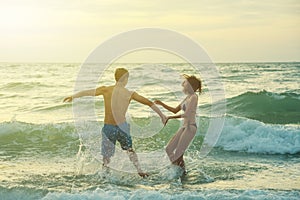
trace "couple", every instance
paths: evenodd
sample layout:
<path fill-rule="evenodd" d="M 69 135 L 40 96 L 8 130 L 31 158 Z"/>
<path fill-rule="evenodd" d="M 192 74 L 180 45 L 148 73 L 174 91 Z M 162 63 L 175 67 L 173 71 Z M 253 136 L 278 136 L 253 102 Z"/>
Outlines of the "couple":
<path fill-rule="evenodd" d="M 130 129 L 125 117 L 130 101 L 134 100 L 150 107 L 161 117 L 163 124 L 167 123 L 169 119 L 178 118 L 183 118 L 184 120 L 183 125 L 171 139 L 166 148 L 167 155 L 172 163 L 181 167 L 185 171 L 185 166 L 183 158 L 183 154 L 192 140 L 196 133 L 197 127 L 195 119 L 197 107 L 198 97 L 196 93 L 197 89 L 201 93 L 201 81 L 194 76 L 183 75 L 185 79 L 182 84 L 183 91 L 186 95 L 186 97 L 181 104 L 174 108 L 165 104 L 159 100 L 151 101 L 135 92 L 130 91 L 125 88 L 129 77 L 129 72 L 123 68 L 117 68 L 115 71 L 115 85 L 109 86 L 102 86 L 95 89 L 87 90 L 79 92 L 71 96 L 67 97 L 62 101 L 66 102 L 70 102 L 74 99 L 84 96 L 96 96 L 103 95 L 104 99 L 105 113 L 104 126 L 102 129 L 102 140 L 101 153 L 103 156 L 103 165 L 105 168 L 109 164 L 110 158 L 114 155 L 116 140 L 120 143 L 122 149 L 127 151 L 129 158 L 137 170 L 138 174 L 142 177 L 148 177 L 147 173 L 143 172 L 140 166 L 137 155 L 132 147 L 132 140 L 130 134 Z M 155 104 L 160 105 L 171 112 L 176 113 L 182 109 L 185 113 L 178 115 L 170 116 L 166 117 L 158 108 Z"/>

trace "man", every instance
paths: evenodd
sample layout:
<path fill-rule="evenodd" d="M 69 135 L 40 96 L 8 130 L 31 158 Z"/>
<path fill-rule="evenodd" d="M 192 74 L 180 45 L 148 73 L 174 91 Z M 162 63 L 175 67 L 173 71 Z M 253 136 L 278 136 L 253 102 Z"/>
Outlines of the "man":
<path fill-rule="evenodd" d="M 116 140 L 120 143 L 122 149 L 127 151 L 128 156 L 133 163 L 137 170 L 138 174 L 142 177 L 146 177 L 149 175 L 143 172 L 140 166 L 137 155 L 132 147 L 132 140 L 130 134 L 130 130 L 129 125 L 126 121 L 126 113 L 131 100 L 134 100 L 150 107 L 161 117 L 163 123 L 165 124 L 166 118 L 156 106 L 153 102 L 135 92 L 130 91 L 127 89 L 125 87 L 128 81 L 129 73 L 126 69 L 122 68 L 117 68 L 115 72 L 115 85 L 109 86 L 102 86 L 95 89 L 87 90 L 79 92 L 71 96 L 67 97 L 62 101 L 66 102 L 70 102 L 74 99 L 84 96 L 97 96 L 101 95 L 104 97 L 105 115 L 104 122 L 104 126 L 102 129 L 102 144 L 101 153 L 103 157 L 103 165 L 105 168 L 109 164 L 110 158 L 114 155 Z"/>

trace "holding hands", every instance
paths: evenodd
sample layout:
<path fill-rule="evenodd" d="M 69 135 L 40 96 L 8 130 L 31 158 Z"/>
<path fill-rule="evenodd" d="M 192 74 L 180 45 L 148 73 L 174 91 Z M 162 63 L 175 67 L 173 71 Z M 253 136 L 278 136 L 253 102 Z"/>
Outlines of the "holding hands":
<path fill-rule="evenodd" d="M 73 98 L 73 96 L 69 96 L 69 97 L 64 98 L 63 102 L 72 102 Z"/>
<path fill-rule="evenodd" d="M 158 105 L 162 105 L 163 103 L 159 100 L 154 100 L 154 103 Z"/>
<path fill-rule="evenodd" d="M 163 116 L 161 116 L 162 122 L 164 125 L 165 126 L 170 118 L 170 116 L 161 115 Z M 158 100 L 154 100 L 154 103 L 158 105 L 164 106 L 164 102 L 163 104 L 162 101 Z"/>
<path fill-rule="evenodd" d="M 164 126 L 166 125 L 169 119 L 169 117 L 164 115 L 163 115 L 161 119 L 162 119 L 162 124 L 163 122 Z"/>

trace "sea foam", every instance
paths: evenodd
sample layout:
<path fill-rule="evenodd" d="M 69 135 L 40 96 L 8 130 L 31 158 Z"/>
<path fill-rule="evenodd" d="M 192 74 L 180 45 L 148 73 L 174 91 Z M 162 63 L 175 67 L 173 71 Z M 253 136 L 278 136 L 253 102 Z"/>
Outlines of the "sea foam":
<path fill-rule="evenodd" d="M 279 125 L 275 125 L 267 124 L 254 120 L 243 118 L 232 117 L 228 116 L 226 119 L 224 128 L 218 141 L 217 146 L 229 151 L 242 151 L 252 153 L 279 154 L 296 154 L 300 152 L 300 128 L 297 126 Z"/>

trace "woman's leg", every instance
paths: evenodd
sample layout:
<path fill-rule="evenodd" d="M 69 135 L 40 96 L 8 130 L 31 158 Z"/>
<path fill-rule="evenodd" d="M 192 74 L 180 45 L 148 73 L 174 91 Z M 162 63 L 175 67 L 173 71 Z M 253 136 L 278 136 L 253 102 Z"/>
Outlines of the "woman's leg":
<path fill-rule="evenodd" d="M 196 133 L 197 128 L 193 126 L 189 126 L 188 128 L 184 129 L 184 130 L 180 136 L 180 137 L 177 144 L 176 149 L 174 156 L 175 160 L 176 160 L 176 164 L 182 167 L 183 169 L 185 164 L 183 159 L 183 155 L 185 151 L 188 147 L 190 143 L 193 139 Z"/>
<path fill-rule="evenodd" d="M 183 155 L 182 155 L 174 162 L 172 163 L 175 165 L 177 165 L 183 169 L 183 172 L 185 176 L 187 173 L 185 167 L 185 163 L 183 157 Z"/>
<path fill-rule="evenodd" d="M 183 155 L 182 155 L 172 163 L 175 165 L 177 165 L 183 168 L 184 168 L 185 164 L 184 165 Z"/>
<path fill-rule="evenodd" d="M 177 132 L 169 142 L 166 147 L 166 152 L 171 162 L 173 163 L 176 159 L 174 156 L 175 155 L 174 152 L 177 146 L 182 133 L 183 133 L 184 129 L 185 128 L 180 128 Z"/>

